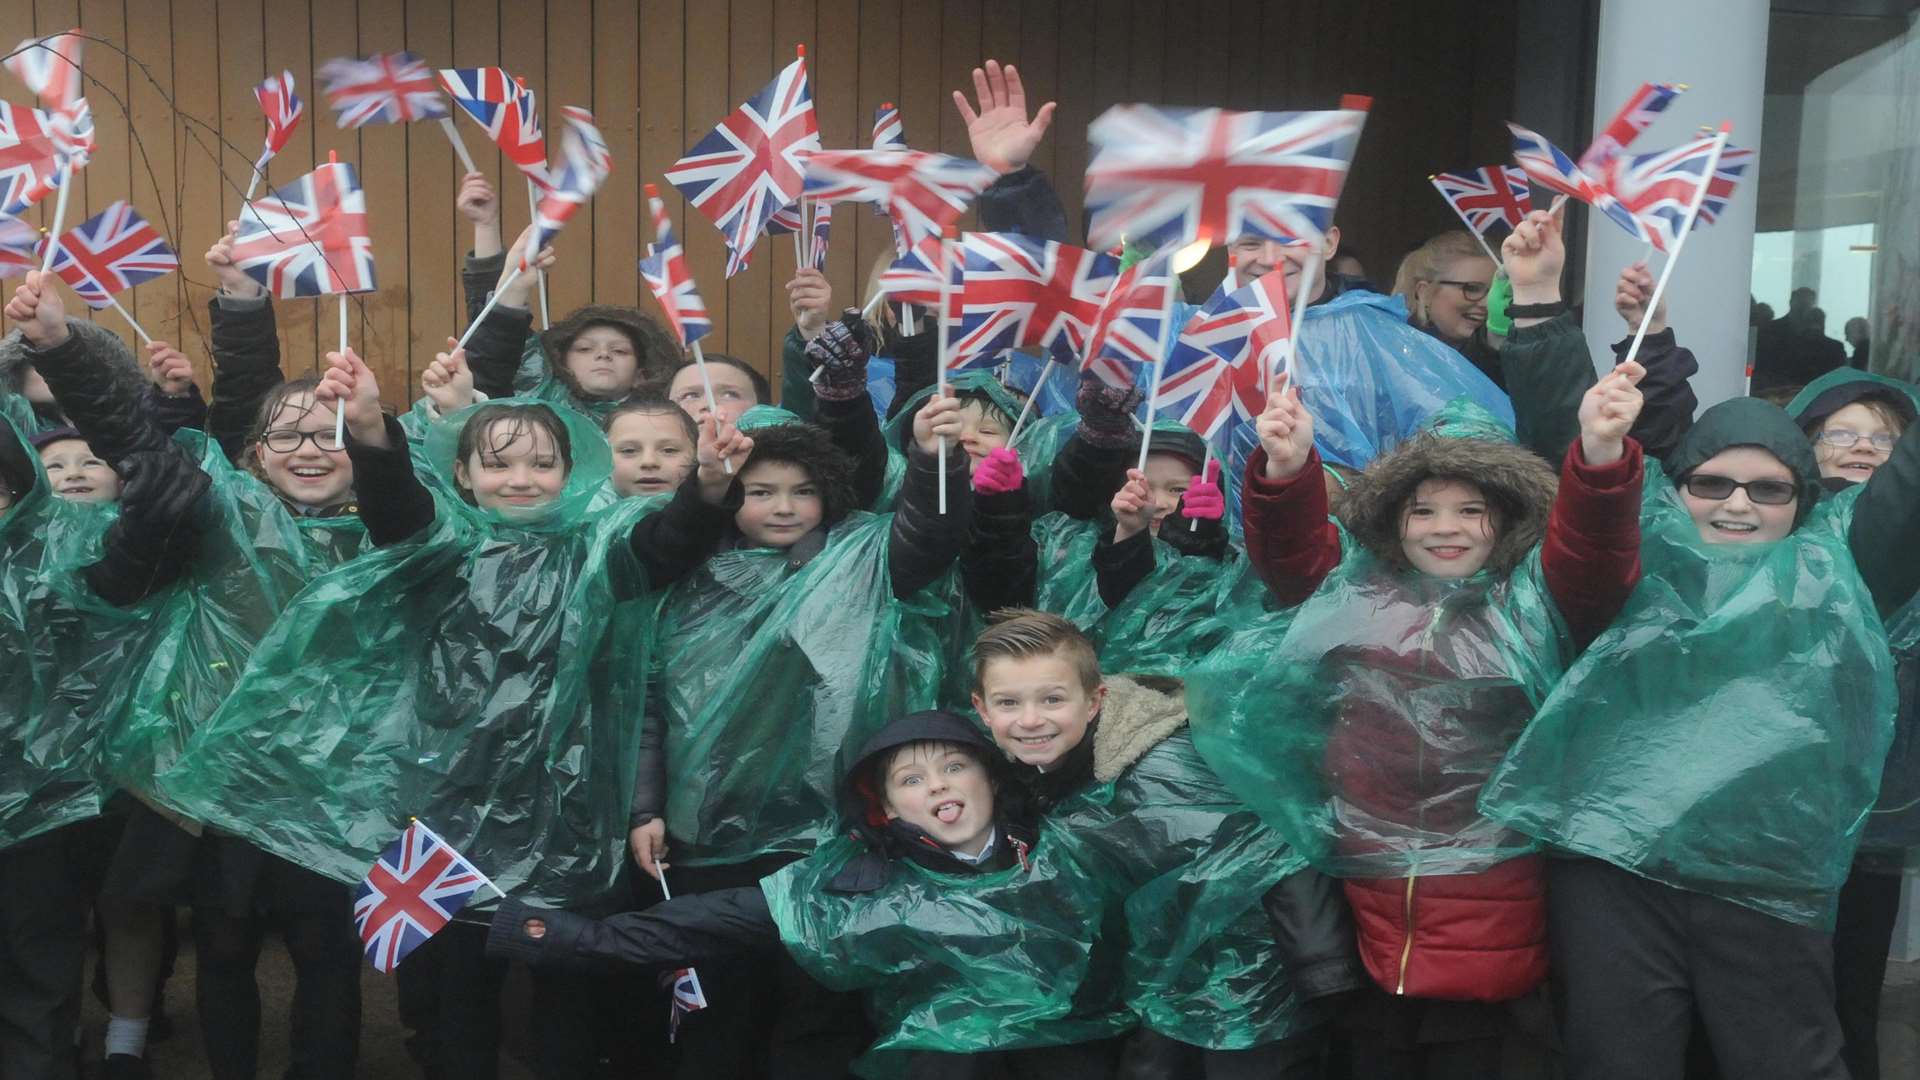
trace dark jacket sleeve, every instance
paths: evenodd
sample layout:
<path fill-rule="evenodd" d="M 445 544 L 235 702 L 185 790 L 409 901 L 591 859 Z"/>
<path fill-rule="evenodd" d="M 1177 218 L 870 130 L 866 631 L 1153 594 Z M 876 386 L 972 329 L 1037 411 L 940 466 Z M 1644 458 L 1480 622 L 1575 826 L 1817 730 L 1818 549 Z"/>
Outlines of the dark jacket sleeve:
<path fill-rule="evenodd" d="M 1037 593 L 1037 571 L 1038 549 L 1031 532 L 1032 514 L 1025 486 L 1013 491 L 974 495 L 971 531 L 960 555 L 961 575 L 969 602 L 982 615 L 1006 607 L 1032 607 Z"/>
<path fill-rule="evenodd" d="M 117 471 L 135 453 L 161 451 L 170 443 L 167 435 L 141 407 L 144 382 L 132 385 L 112 375 L 112 366 L 128 362 L 124 344 L 116 337 L 76 329 L 71 318 L 67 340 L 46 350 L 27 349 L 34 366 L 44 379 L 58 404 L 88 443 L 91 450 Z M 109 355 L 117 347 L 122 356 Z"/>
<path fill-rule="evenodd" d="M 485 257 L 478 257 L 469 252 L 465 258 L 461 274 L 466 308 L 466 322 L 471 323 L 484 307 L 505 267 L 505 252 Z"/>
<path fill-rule="evenodd" d="M 180 446 L 168 446 L 161 450 L 137 453 L 122 463 L 120 513 L 105 535 L 100 558 L 84 569 L 84 577 L 93 593 L 115 606 L 127 607 L 167 587 L 181 576 L 197 551 L 211 481 Z"/>
<path fill-rule="evenodd" d="M 431 528 L 436 512 L 433 496 L 415 474 L 405 433 L 395 417 L 385 416 L 387 448 L 374 448 L 355 442 L 349 428 L 345 448 L 354 468 L 354 486 L 362 520 L 375 546 L 387 546 L 405 541 Z"/>
<path fill-rule="evenodd" d="M 938 511 L 939 463 L 937 455 L 927 454 L 916 445 L 909 448 L 906 472 L 895 510 L 888 547 L 888 563 L 893 596 L 905 599 L 934 581 L 956 562 L 972 528 L 973 501 L 966 454 L 949 449 L 946 474 L 947 514 Z"/>
<path fill-rule="evenodd" d="M 208 407 L 197 386 L 190 386 L 186 393 L 179 395 L 168 395 L 155 386 L 150 384 L 142 395 L 142 406 L 160 429 L 168 435 L 182 429 L 205 430 Z"/>
<path fill-rule="evenodd" d="M 1646 455 L 1662 462 L 1691 428 L 1699 403 L 1689 381 L 1700 370 L 1697 360 L 1690 350 L 1678 345 L 1673 329 L 1668 328 L 1643 339 L 1637 360 L 1647 371 L 1639 386 L 1643 399 L 1642 410 L 1629 434 L 1642 445 Z M 1624 360 L 1632 342 L 1630 336 L 1613 345 L 1616 361 Z"/>
<path fill-rule="evenodd" d="M 1883 616 L 1905 604 L 1920 587 L 1920 558 L 1914 557 L 1913 548 L 1920 539 L 1920 437 L 1900 438 L 1888 460 L 1875 470 L 1859 495 L 1848 540 L 1856 564 Z"/>
<path fill-rule="evenodd" d="M 1225 518 L 1195 520 L 1185 515 L 1184 497 L 1173 513 L 1163 521 L 1158 537 L 1185 557 L 1200 556 L 1222 561 L 1228 557 L 1231 549 Z"/>
<path fill-rule="evenodd" d="M 628 826 L 630 830 L 649 823 L 663 815 L 666 801 L 666 779 L 664 741 L 664 713 L 657 703 L 658 694 L 650 694 L 647 712 L 641 719 L 639 746 L 639 760 L 630 807 Z"/>
<path fill-rule="evenodd" d="M 1644 460 L 1640 445 L 1629 436 L 1621 460 L 1599 468 L 1585 463 L 1581 444 L 1577 441 L 1567 449 L 1541 555 L 1546 586 L 1581 648 L 1591 641 L 1615 619 L 1640 578 L 1640 507 Z"/>
<path fill-rule="evenodd" d="M 1099 595 L 1109 609 L 1118 607 L 1138 584 L 1152 574 L 1157 562 L 1150 531 L 1144 530 L 1124 541 L 1114 542 L 1112 528 L 1104 522 L 1100 524 L 1101 533 L 1093 553 L 1093 561 Z"/>
<path fill-rule="evenodd" d="M 1584 394 L 1597 381 L 1586 340 L 1572 313 L 1565 313 L 1538 325 L 1515 328 L 1500 352 L 1500 364 L 1516 418 L 1516 433 L 1519 443 L 1551 462 L 1559 462 L 1579 433 L 1579 409 Z"/>
<path fill-rule="evenodd" d="M 1310 1000 L 1364 987 L 1369 981 L 1359 954 L 1353 916 L 1339 881 L 1310 867 L 1288 876 L 1263 894 L 1262 905 L 1271 923 L 1280 959 L 1300 1000 Z"/>
<path fill-rule="evenodd" d="M 809 379 L 811 368 L 805 356 L 805 343 L 796 327 L 787 333 L 782 346 L 782 379 L 780 405 L 804 420 L 815 420 L 817 407 L 813 386 Z"/>
<path fill-rule="evenodd" d="M 1267 454 L 1258 446 L 1248 457 L 1242 493 L 1243 523 L 1247 552 L 1260 576 L 1282 606 L 1294 606 L 1306 600 L 1342 559 L 1338 530 L 1328 518 L 1329 504 L 1317 449 L 1311 452 L 1307 463 L 1295 477 L 1278 482 L 1266 479 Z"/>
<path fill-rule="evenodd" d="M 920 393 L 938 382 L 937 357 L 930 348 L 920 346 L 932 344 L 936 331 L 930 328 L 915 337 L 911 346 L 897 349 L 891 357 L 895 364 L 895 391 L 887 413 L 888 420 L 892 421 L 905 409 L 906 403 Z"/>
<path fill-rule="evenodd" d="M 715 552 L 733 515 L 728 508 L 707 503 L 700 496 L 697 473 L 683 482 L 665 506 L 636 523 L 629 538 L 634 553 L 647 572 L 647 588 L 657 592 L 690 573 Z"/>
<path fill-rule="evenodd" d="M 1104 448 L 1091 445 L 1076 433 L 1062 445 L 1051 467 L 1051 508 L 1079 520 L 1100 521 L 1114 495 L 1127 481 L 1127 470 L 1137 458 L 1138 445 Z"/>
<path fill-rule="evenodd" d="M 617 969 L 624 965 L 671 968 L 750 952 L 780 944 L 778 929 L 760 887 L 750 886 L 676 897 L 641 912 L 626 913 L 597 920 L 562 911 L 533 908 L 511 899 L 502 902 L 490 925 L 486 949 L 491 956 L 524 961 L 533 965 L 595 970 Z M 532 938 L 525 929 L 527 919 L 542 919 L 547 927 L 542 938 Z"/>
<path fill-rule="evenodd" d="M 887 445 L 870 397 L 864 392 L 848 400 L 816 399 L 814 421 L 827 430 L 834 445 L 847 454 L 854 464 L 852 480 L 857 505 L 864 508 L 873 506 L 884 490 L 888 461 Z"/>
<path fill-rule="evenodd" d="M 467 359 L 474 377 L 475 389 L 494 400 L 513 396 L 515 376 L 519 368 L 532 324 L 532 312 L 526 308 L 495 306 L 473 332 L 466 345 Z"/>
<path fill-rule="evenodd" d="M 1064 243 L 1068 240 L 1065 210 L 1056 192 L 1044 173 L 1029 165 L 1000 177 L 980 195 L 978 204 L 982 231 L 1018 233 L 1039 239 Z"/>
<path fill-rule="evenodd" d="M 217 295 L 209 300 L 213 370 L 212 400 L 208 408 L 205 430 L 231 459 L 237 458 L 263 401 L 285 380 L 273 306 L 270 298 L 236 298 Z"/>

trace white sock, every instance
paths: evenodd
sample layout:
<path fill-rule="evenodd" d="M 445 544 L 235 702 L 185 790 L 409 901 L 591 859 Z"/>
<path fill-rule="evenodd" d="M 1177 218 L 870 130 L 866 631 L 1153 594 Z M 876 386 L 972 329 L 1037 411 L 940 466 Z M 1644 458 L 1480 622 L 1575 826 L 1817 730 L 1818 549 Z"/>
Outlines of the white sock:
<path fill-rule="evenodd" d="M 148 1035 L 149 1019 L 145 1018 L 132 1019 L 110 1014 L 105 1035 L 105 1055 L 128 1055 L 144 1057 Z"/>

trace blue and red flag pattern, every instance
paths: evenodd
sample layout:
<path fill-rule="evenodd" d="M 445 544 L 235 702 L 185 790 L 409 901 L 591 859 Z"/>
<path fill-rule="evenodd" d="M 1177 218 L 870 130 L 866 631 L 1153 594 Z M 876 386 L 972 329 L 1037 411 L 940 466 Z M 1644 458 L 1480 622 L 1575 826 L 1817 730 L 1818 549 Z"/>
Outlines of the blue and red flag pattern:
<path fill-rule="evenodd" d="M 671 221 L 662 202 L 649 186 L 648 199 L 654 224 L 655 239 L 649 246 L 648 257 L 639 261 L 639 272 L 660 304 L 666 319 L 684 347 L 712 332 L 712 322 L 686 263 L 684 252 L 673 231 Z"/>
<path fill-rule="evenodd" d="M 441 69 L 438 73 L 440 82 L 456 105 L 482 126 L 504 155 L 543 190 L 548 184 L 545 140 L 533 91 L 514 79 L 501 67 L 461 69 Z"/>
<path fill-rule="evenodd" d="M 1222 298 L 1217 307 L 1210 303 L 1190 319 L 1167 361 L 1155 407 L 1179 419 L 1204 439 L 1211 439 L 1232 421 L 1252 422 L 1264 409 L 1268 370 L 1280 371 L 1292 333 L 1289 303 L 1284 273 L 1270 272 Z"/>
<path fill-rule="evenodd" d="M 978 162 L 941 154 L 910 150 L 850 150 L 814 152 L 805 163 L 805 196 L 820 206 L 846 201 L 870 202 L 884 207 L 895 224 L 896 237 L 905 234 L 909 247 L 942 234 L 946 226 L 956 221 L 974 199 L 997 179 L 997 173 Z"/>
<path fill-rule="evenodd" d="M 1166 249 L 1159 250 L 1122 271 L 1107 294 L 1089 330 L 1082 366 L 1110 385 L 1124 387 L 1135 384 L 1135 365 L 1150 367 L 1159 362 L 1163 336 L 1172 317 L 1171 310 L 1177 284 Z"/>
<path fill-rule="evenodd" d="M 689 1014 L 706 1008 L 708 1004 L 694 967 L 676 969 L 668 976 L 671 986 L 671 998 L 669 1024 L 669 1042 L 675 1041 L 682 1020 Z"/>
<path fill-rule="evenodd" d="M 892 103 L 884 103 L 876 109 L 872 133 L 871 148 L 876 150 L 889 149 L 909 149 L 905 139 L 903 122 L 898 108 Z"/>
<path fill-rule="evenodd" d="M 374 261 L 364 195 L 351 164 L 329 162 L 289 185 L 251 202 L 241 216 L 232 255 L 237 267 L 264 286 L 270 294 L 281 298 L 308 297 L 344 292 L 364 292 L 376 289 Z"/>
<path fill-rule="evenodd" d="M 480 886 L 492 884 L 468 861 L 422 823 L 415 821 L 381 853 L 355 891 L 354 916 L 366 955 L 376 971 L 391 973 L 411 952 L 438 932 L 468 903 Z"/>
<path fill-rule="evenodd" d="M 1441 173 L 1431 177 L 1432 184 L 1474 232 L 1484 235 L 1496 224 L 1504 223 L 1509 229 L 1521 223 L 1532 208 L 1526 171 L 1516 166 L 1490 165 L 1464 173 Z"/>
<path fill-rule="evenodd" d="M 49 129 L 53 119 L 41 110 L 0 101 L 0 215 L 17 216 L 58 188 L 61 177 L 62 156 Z"/>
<path fill-rule="evenodd" d="M 40 231 L 25 222 L 13 217 L 0 217 L 0 279 L 9 278 L 39 267 L 35 256 L 41 240 Z"/>
<path fill-rule="evenodd" d="M 373 55 L 365 59 L 337 58 L 324 64 L 317 72 L 324 84 L 324 94 L 341 128 L 357 128 L 370 123 L 402 123 L 450 116 L 434 71 L 411 52 Z"/>
<path fill-rule="evenodd" d="M 304 113 L 304 103 L 295 93 L 293 74 L 288 70 L 277 76 L 268 78 L 255 88 L 254 93 L 267 124 L 263 159 L 274 155 L 283 148 Z"/>
<path fill-rule="evenodd" d="M 110 306 L 112 296 L 135 285 L 177 271 L 179 260 L 162 235 L 126 201 L 116 201 L 101 213 L 63 233 L 56 241 L 50 268 L 91 307 L 99 310 Z"/>
<path fill-rule="evenodd" d="M 565 128 L 562 140 L 562 160 L 558 173 L 552 175 L 552 183 L 538 202 L 533 215 L 534 234 L 522 259 L 522 269 L 526 267 L 528 259 L 549 244 L 575 212 L 589 201 L 612 169 L 612 154 L 589 111 L 568 105 L 560 110 Z"/>
<path fill-rule="evenodd" d="M 5 61 L 5 66 L 23 81 L 41 104 L 53 111 L 67 111 L 83 98 L 83 81 L 80 67 L 83 45 L 77 29 L 43 38 L 23 40 Z"/>
<path fill-rule="evenodd" d="M 1084 351 L 1093 324 L 1119 272 L 1119 260 L 1113 256 L 1017 234 L 967 233 L 960 238 L 958 266 L 962 276 L 949 316 L 952 364 L 993 355 L 1008 349 L 1028 347 L 1051 349 L 1059 341 L 1077 353 Z"/>
<path fill-rule="evenodd" d="M 1600 179 L 1588 175 L 1563 151 L 1537 133 L 1516 124 L 1509 123 L 1515 161 L 1533 183 L 1587 203 L 1637 239 L 1646 242 L 1652 240 L 1645 228 L 1634 215 L 1606 190 Z"/>
<path fill-rule="evenodd" d="M 939 265 L 939 241 L 934 238 L 902 254 L 881 274 L 880 285 L 892 302 L 914 304 L 931 307 L 938 304 L 941 284 Z"/>
<path fill-rule="evenodd" d="M 1589 176 L 1598 177 L 1604 174 L 1612 163 L 1686 88 L 1684 84 L 1644 83 L 1601 130 L 1576 163 Z"/>
<path fill-rule="evenodd" d="M 1654 246 L 1665 253 L 1673 248 L 1688 209 L 1699 192 L 1702 176 L 1716 139 L 1706 137 L 1662 151 L 1643 155 L 1622 155 L 1613 161 L 1605 178 L 1607 191 L 1641 222 Z M 1722 151 L 1693 226 L 1713 223 L 1725 208 L 1753 158 L 1752 150 L 1727 145 Z"/>

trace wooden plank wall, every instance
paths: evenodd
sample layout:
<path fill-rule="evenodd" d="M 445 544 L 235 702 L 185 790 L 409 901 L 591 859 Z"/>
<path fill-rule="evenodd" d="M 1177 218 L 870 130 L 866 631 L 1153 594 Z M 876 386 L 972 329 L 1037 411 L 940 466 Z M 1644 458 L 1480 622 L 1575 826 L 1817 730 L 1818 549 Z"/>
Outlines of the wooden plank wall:
<path fill-rule="evenodd" d="M 634 266 L 649 232 L 640 190 L 805 44 L 824 144 L 865 145 L 876 105 L 899 103 L 911 145 L 966 155 L 969 142 L 949 95 L 986 56 L 1018 64 L 1036 101 L 1059 101 L 1053 130 L 1034 161 L 1055 178 L 1073 222 L 1079 222 L 1086 124 L 1111 103 L 1130 101 L 1254 108 L 1329 108 L 1347 91 L 1374 95 L 1375 105 L 1339 219 L 1376 281 L 1389 283 L 1400 254 L 1453 219 L 1425 182 L 1429 173 L 1503 158 L 1515 21 L 1512 1 L 1410 5 L 1392 0 L 1225 0 L 1205 8 L 1162 0 L 0 0 L 0 43 L 79 27 L 126 49 L 89 42 L 84 63 L 100 146 L 68 213 L 74 223 L 116 198 L 130 198 L 176 242 L 185 272 L 135 290 L 129 307 L 152 334 L 181 344 L 205 374 L 207 299 L 214 285 L 201 256 L 235 212 L 263 130 L 251 88 L 272 71 L 291 70 L 310 113 L 270 168 L 270 182 L 294 179 L 334 152 L 359 167 L 374 225 L 380 291 L 354 300 L 352 337 L 378 371 L 387 400 L 397 405 L 415 396 L 417 373 L 462 319 L 456 268 L 472 237 L 452 206 L 459 165 L 436 125 L 338 130 L 318 96 L 312 72 L 331 57 L 408 48 L 435 66 L 503 66 L 528 80 L 549 116 L 559 104 L 591 108 L 616 155 L 615 175 L 563 234 L 549 292 L 556 317 L 588 301 L 651 306 Z M 724 281 L 721 236 L 668 189 L 668 203 L 717 326 L 712 347 L 747 359 L 777 378 L 779 342 L 790 324 L 783 286 L 794 268 L 791 244 L 762 242 L 751 269 Z M 837 300 L 851 303 L 889 238 L 884 221 L 857 207 L 839 209 L 827 267 Z M 288 370 L 309 371 L 334 337 L 334 300 L 279 303 Z M 528 220 L 522 185 L 513 179 L 503 192 L 509 240 Z M 463 118 L 468 144 L 497 183 L 503 161 Z M 26 102 L 26 90 L 3 75 L 7 100 Z M 43 226 L 51 205 L 30 213 Z"/>

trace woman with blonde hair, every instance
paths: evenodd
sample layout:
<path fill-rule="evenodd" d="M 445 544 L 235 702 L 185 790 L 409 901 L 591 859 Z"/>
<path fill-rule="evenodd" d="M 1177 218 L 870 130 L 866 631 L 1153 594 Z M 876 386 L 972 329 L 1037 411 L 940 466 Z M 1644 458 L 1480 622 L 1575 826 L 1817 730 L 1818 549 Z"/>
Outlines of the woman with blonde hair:
<path fill-rule="evenodd" d="M 1490 340 L 1486 326 L 1487 300 L 1498 267 L 1470 232 L 1453 230 L 1436 235 L 1403 259 L 1394 280 L 1393 294 L 1403 297 L 1408 307 L 1410 324 L 1453 347 L 1504 390 L 1497 343 Z"/>

